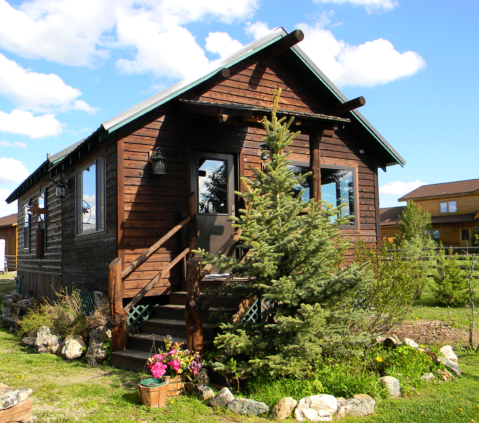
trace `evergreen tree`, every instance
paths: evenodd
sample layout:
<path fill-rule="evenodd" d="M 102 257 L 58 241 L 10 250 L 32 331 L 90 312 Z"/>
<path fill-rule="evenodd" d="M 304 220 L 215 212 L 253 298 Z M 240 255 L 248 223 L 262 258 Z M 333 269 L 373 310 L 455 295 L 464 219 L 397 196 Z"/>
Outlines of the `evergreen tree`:
<path fill-rule="evenodd" d="M 286 122 L 276 117 L 279 94 L 275 93 L 271 122 L 265 117 L 262 122 L 267 135 L 264 141 L 269 157 L 264 170 L 253 168 L 254 179 L 241 178 L 245 193 L 235 193 L 245 199 L 246 208 L 241 210 L 233 226 L 242 229 L 241 242 L 250 249 L 242 261 L 226 256 L 218 257 L 200 250 L 204 260 L 245 279 L 232 281 L 227 291 L 241 298 L 266 300 L 272 306 L 254 322 L 243 321 L 222 325 L 223 332 L 214 341 L 222 356 L 222 365 L 227 367 L 229 360 L 243 372 L 266 373 L 273 376 L 286 375 L 305 376 L 323 354 L 348 353 L 355 344 L 368 342 L 370 338 L 354 329 L 357 322 L 364 318 L 364 312 L 350 307 L 344 307 L 358 283 L 364 279 L 363 270 L 356 267 L 344 267 L 344 255 L 350 244 L 341 238 L 338 226 L 347 223 L 347 218 L 341 218 L 339 209 L 326 204 L 322 207 L 316 200 L 303 201 L 297 191 L 310 174 L 296 175 L 289 167 L 287 148 L 298 134 L 289 131 L 293 118 Z"/>

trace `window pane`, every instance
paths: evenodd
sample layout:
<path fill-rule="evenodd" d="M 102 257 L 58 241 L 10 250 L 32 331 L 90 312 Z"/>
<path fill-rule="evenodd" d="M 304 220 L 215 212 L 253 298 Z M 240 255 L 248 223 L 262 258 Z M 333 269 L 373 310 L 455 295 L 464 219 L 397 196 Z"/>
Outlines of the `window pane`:
<path fill-rule="evenodd" d="M 452 213 L 457 212 L 457 205 L 456 201 L 450 201 L 448 202 L 449 208 L 449 213 Z"/>
<path fill-rule="evenodd" d="M 462 229 L 461 232 L 461 239 L 464 240 L 469 240 L 469 230 L 467 229 Z"/>
<path fill-rule="evenodd" d="M 440 212 L 443 213 L 447 213 L 448 209 L 448 207 L 447 203 L 440 203 Z"/>
<path fill-rule="evenodd" d="M 301 199 L 306 202 L 311 199 L 310 192 L 310 183 L 309 178 L 300 184 L 299 183 L 292 188 L 298 195 L 302 191 Z M 310 171 L 309 166 L 293 165 L 288 165 L 288 169 L 292 170 L 297 178 L 300 174 L 304 174 Z"/>
<path fill-rule="evenodd" d="M 353 216 L 355 215 L 354 204 L 354 188 L 353 171 L 345 169 L 335 169 L 321 168 L 321 196 L 322 200 L 336 207 L 341 205 L 340 212 L 341 217 Z M 351 219 L 349 224 L 354 224 L 354 219 Z"/>
<path fill-rule="evenodd" d="M 200 159 L 198 174 L 198 209 L 199 213 L 210 214 L 227 213 L 227 162 L 223 160 Z"/>
<path fill-rule="evenodd" d="M 96 165 L 92 164 L 89 168 L 84 169 L 81 173 L 82 177 L 82 231 L 92 230 L 96 230 Z"/>

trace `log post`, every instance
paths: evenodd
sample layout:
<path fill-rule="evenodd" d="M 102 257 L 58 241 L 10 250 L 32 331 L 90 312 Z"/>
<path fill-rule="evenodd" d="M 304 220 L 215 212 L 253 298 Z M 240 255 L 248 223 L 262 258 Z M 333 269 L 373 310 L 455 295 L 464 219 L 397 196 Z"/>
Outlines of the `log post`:
<path fill-rule="evenodd" d="M 123 289 L 122 266 L 122 259 L 118 257 L 112 261 L 109 267 L 108 294 L 110 307 L 110 312 L 112 320 L 112 351 L 121 351 L 126 349 L 126 316 L 123 307 Z"/>
<path fill-rule="evenodd" d="M 199 257 L 195 257 L 188 261 L 187 276 L 187 300 L 185 310 L 185 318 L 187 337 L 187 348 L 202 354 L 203 350 L 202 311 L 202 305 L 200 297 L 200 286 L 201 260 Z"/>
<path fill-rule="evenodd" d="M 198 231 L 199 226 L 198 221 L 196 215 L 196 198 L 195 193 L 190 193 L 188 200 L 188 214 L 191 219 L 187 227 L 188 246 L 190 250 L 188 257 L 189 260 L 195 256 L 193 252 L 196 248 L 196 242 L 199 235 L 199 229 Z"/>
<path fill-rule="evenodd" d="M 311 179 L 311 195 L 315 200 L 321 204 L 321 184 L 320 161 L 320 147 L 321 133 L 314 133 L 310 135 L 310 167 L 312 172 Z"/>

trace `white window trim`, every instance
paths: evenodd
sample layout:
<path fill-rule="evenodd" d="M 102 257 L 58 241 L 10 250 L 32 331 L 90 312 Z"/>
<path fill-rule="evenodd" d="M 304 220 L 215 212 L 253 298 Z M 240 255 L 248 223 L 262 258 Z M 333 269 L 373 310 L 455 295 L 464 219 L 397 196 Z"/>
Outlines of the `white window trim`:
<path fill-rule="evenodd" d="M 94 233 L 105 231 L 105 200 L 106 196 L 105 189 L 105 173 L 104 156 L 100 155 L 77 170 L 76 175 L 76 193 L 75 191 L 76 201 L 75 215 L 76 223 L 76 232 L 78 236 L 86 235 Z M 82 192 L 83 194 L 82 178 L 81 176 L 83 171 L 94 164 L 96 165 L 96 212 L 97 210 L 95 228 L 87 230 L 83 230 L 83 199 Z"/>

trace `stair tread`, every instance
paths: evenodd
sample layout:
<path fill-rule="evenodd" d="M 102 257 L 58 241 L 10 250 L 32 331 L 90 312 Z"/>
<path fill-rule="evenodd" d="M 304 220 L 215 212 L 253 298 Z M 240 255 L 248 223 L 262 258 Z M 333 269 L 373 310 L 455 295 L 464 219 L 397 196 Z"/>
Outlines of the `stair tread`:
<path fill-rule="evenodd" d="M 158 318 L 154 318 L 152 319 L 145 320 L 145 322 L 149 322 L 154 323 L 166 325 L 177 326 L 185 326 L 185 320 L 165 319 Z M 216 328 L 217 326 L 216 324 L 208 323 L 203 322 L 205 323 L 202 324 L 203 328 Z"/>
<path fill-rule="evenodd" d="M 133 340 L 137 339 L 138 340 L 152 340 L 153 336 L 153 334 L 149 333 L 137 333 L 139 334 L 129 335 L 128 338 Z M 172 337 L 172 342 L 178 342 L 186 344 L 187 341 L 186 338 L 176 337 Z M 155 335 L 155 341 L 158 341 L 159 343 L 163 343 L 163 339 L 164 337 L 160 335 Z"/>
<path fill-rule="evenodd" d="M 237 308 L 229 307 L 211 307 L 208 312 L 216 312 L 229 311 L 233 311 L 233 312 L 237 311 Z M 160 305 L 155 308 L 166 308 L 178 310 L 179 309 L 185 309 L 185 305 L 173 304 L 167 304 L 163 305 Z"/>
<path fill-rule="evenodd" d="M 185 291 L 174 291 L 176 292 L 172 292 L 168 295 L 187 295 L 187 292 Z M 222 294 L 221 297 L 232 298 L 234 298 L 232 294 Z M 211 297 L 211 295 L 201 291 L 200 296 Z"/>
<path fill-rule="evenodd" d="M 146 361 L 149 358 L 150 354 L 149 352 L 142 351 L 130 349 L 125 349 L 127 350 L 111 352 L 112 356 L 122 356 L 130 358 L 136 360 L 142 360 Z"/>

